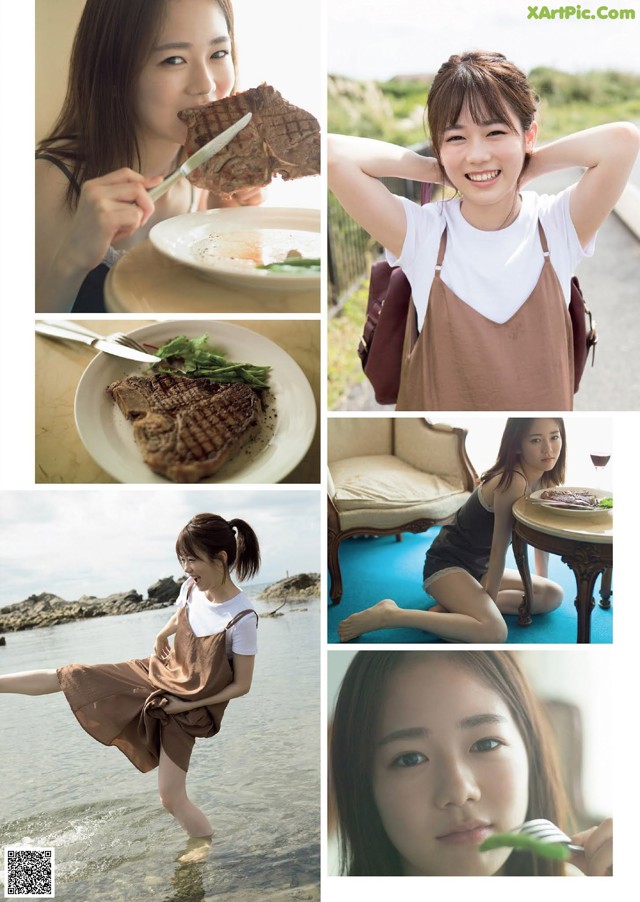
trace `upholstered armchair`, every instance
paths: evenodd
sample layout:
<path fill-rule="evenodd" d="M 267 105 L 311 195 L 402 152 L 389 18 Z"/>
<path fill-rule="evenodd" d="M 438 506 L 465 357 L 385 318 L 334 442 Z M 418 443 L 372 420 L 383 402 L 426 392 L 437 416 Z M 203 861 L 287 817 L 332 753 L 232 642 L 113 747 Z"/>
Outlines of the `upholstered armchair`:
<path fill-rule="evenodd" d="M 461 507 L 475 487 L 477 476 L 466 454 L 466 430 L 441 424 L 435 425 L 423 418 L 390 417 L 352 418 L 334 417 L 328 419 L 328 565 L 331 582 L 330 595 L 333 604 L 339 603 L 343 590 L 339 559 L 339 547 L 344 538 L 359 535 L 396 535 L 400 541 L 402 532 L 422 533 L 434 525 L 446 522 Z"/>

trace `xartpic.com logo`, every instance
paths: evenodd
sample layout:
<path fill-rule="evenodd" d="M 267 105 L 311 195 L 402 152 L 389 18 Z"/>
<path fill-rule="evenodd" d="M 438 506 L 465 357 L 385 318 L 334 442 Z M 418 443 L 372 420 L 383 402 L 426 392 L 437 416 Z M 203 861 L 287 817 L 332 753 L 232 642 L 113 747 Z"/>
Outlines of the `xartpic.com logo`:
<path fill-rule="evenodd" d="M 606 6 L 600 6 L 596 9 L 584 8 L 580 5 L 572 6 L 563 6 L 551 8 L 545 5 L 543 6 L 528 6 L 528 12 L 527 19 L 541 20 L 558 19 L 565 20 L 569 19 L 588 20 L 635 20 L 637 12 L 633 9 L 617 9 Z"/>

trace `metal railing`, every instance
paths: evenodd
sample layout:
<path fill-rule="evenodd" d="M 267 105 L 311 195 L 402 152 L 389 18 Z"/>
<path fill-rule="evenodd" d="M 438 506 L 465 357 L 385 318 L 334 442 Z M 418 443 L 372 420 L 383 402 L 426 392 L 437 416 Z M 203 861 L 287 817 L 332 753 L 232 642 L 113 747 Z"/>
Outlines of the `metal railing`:
<path fill-rule="evenodd" d="M 329 192 L 328 207 L 328 279 L 329 309 L 333 312 L 337 312 L 345 301 L 355 290 L 369 271 L 372 263 L 382 254 L 382 247 L 364 231 L 342 208 L 333 195 Z M 420 183 L 401 179 L 382 179 L 392 193 L 420 201 Z M 427 155 L 427 145 L 419 145 L 411 148 L 417 152 Z"/>

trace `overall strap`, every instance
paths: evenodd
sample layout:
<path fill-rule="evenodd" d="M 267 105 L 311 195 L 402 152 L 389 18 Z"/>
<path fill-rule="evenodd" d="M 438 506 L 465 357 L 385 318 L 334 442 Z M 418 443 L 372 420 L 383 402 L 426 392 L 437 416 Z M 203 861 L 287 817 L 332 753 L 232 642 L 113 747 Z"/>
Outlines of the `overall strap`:
<path fill-rule="evenodd" d="M 76 178 L 73 173 L 60 159 L 53 155 L 46 152 L 40 152 L 36 154 L 36 160 L 43 159 L 55 165 L 65 176 L 70 182 L 77 194 L 80 194 L 80 186 Z"/>
<path fill-rule="evenodd" d="M 549 259 L 550 255 L 547 242 L 545 233 L 541 223 L 538 218 L 538 230 L 540 241 L 545 259 Z"/>
<path fill-rule="evenodd" d="M 245 616 L 249 614 L 254 614 L 256 618 L 256 627 L 258 626 L 259 620 L 258 615 L 256 611 L 252 609 L 247 609 L 240 612 L 229 622 L 225 628 L 227 630 L 235 626 L 237 622 Z"/>
<path fill-rule="evenodd" d="M 435 268 L 435 274 L 434 278 L 440 278 L 440 273 L 443 263 L 444 256 L 446 248 L 447 236 L 447 229 L 445 225 L 441 238 L 438 251 L 437 260 Z"/>

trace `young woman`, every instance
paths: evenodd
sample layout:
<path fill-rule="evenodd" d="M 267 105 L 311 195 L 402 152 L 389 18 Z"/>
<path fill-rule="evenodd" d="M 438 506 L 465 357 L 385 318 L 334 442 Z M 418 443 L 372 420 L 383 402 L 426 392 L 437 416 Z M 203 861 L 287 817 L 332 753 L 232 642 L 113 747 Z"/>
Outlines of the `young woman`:
<path fill-rule="evenodd" d="M 572 329 L 568 310 L 571 278 L 579 261 L 593 252 L 596 233 L 622 193 L 640 145 L 640 131 L 628 122 L 587 129 L 536 149 L 536 96 L 523 73 L 499 53 L 474 52 L 451 57 L 436 74 L 426 106 L 434 158 L 427 158 L 400 147 L 368 139 L 332 135 L 328 145 L 328 184 L 345 210 L 387 249 L 389 263 L 401 266 L 411 284 L 414 307 L 408 317 L 397 408 L 401 410 L 571 410 L 573 402 L 573 360 Z M 421 206 L 390 193 L 379 178 L 394 177 L 453 186 L 457 195 L 451 200 Z M 571 166 L 585 169 L 578 182 L 555 196 L 521 191 L 527 180 Z"/>
<path fill-rule="evenodd" d="M 236 62 L 231 0 L 87 0 L 73 44 L 67 93 L 62 110 L 49 135 L 38 145 L 36 168 L 36 307 L 39 312 L 61 311 L 96 312 L 103 310 L 102 288 L 108 269 L 126 251 L 145 239 L 156 222 L 199 208 L 260 203 L 261 189 L 244 189 L 227 202 L 193 188 L 187 180 L 180 180 L 154 205 L 146 192 L 181 164 L 187 127 L 177 116 L 178 111 L 227 97 L 234 87 Z"/>
<path fill-rule="evenodd" d="M 342 856 L 342 873 L 349 876 L 489 876 L 564 875 L 565 865 L 506 847 L 480 853 L 478 845 L 492 834 L 513 831 L 526 820 L 544 818 L 571 832 L 565 797 L 549 731 L 538 702 L 512 654 L 498 651 L 359 652 L 351 663 L 340 688 L 332 724 L 329 767 Z M 608 819 L 599 826 L 571 836 L 574 843 L 584 846 L 584 852 L 572 853 L 570 862 L 588 875 L 599 876 L 612 873 L 612 822 Z"/>
<path fill-rule="evenodd" d="M 110 665 L 73 664 L 59 668 L 0 676 L 0 692 L 40 695 L 63 691 L 80 725 L 99 742 L 119 748 L 142 773 L 158 767 L 158 784 L 161 801 L 191 837 L 209 837 L 213 831 L 205 814 L 187 797 L 186 778 L 195 738 L 216 735 L 228 702 L 247 694 L 251 688 L 257 643 L 257 615 L 245 593 L 230 578 L 233 570 L 241 581 L 256 574 L 260 564 L 259 542 L 252 528 L 242 519 L 227 520 L 216 514 L 198 514 L 186 526 L 177 538 L 176 553 L 188 578 L 183 584 L 177 602 L 178 610 L 156 637 L 152 657 Z M 173 648 L 167 640 L 174 634 Z"/>
<path fill-rule="evenodd" d="M 456 515 L 453 523 L 442 527 L 427 553 L 423 573 L 423 587 L 438 604 L 426 611 L 403 610 L 390 598 L 345 619 L 337 628 L 342 641 L 348 641 L 372 630 L 399 627 L 411 627 L 431 632 L 445 640 L 491 643 L 506 641 L 507 627 L 502 614 L 516 614 L 522 601 L 523 585 L 519 573 L 505 569 L 505 558 L 511 538 L 513 521 L 512 508 L 517 499 L 539 489 L 562 484 L 565 475 L 566 441 L 564 422 L 561 418 L 518 418 L 507 419 L 496 462 L 481 478 L 481 483 Z M 552 612 L 561 604 L 563 595 L 561 587 L 547 578 L 548 554 L 536 552 L 536 573 L 532 578 L 534 594 L 531 611 L 536 614 Z"/>

